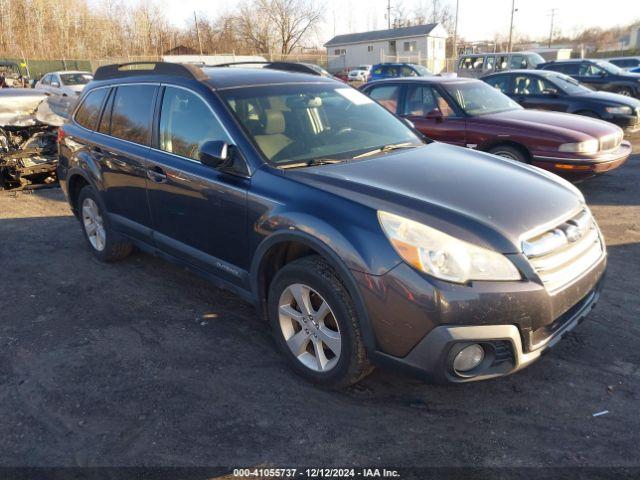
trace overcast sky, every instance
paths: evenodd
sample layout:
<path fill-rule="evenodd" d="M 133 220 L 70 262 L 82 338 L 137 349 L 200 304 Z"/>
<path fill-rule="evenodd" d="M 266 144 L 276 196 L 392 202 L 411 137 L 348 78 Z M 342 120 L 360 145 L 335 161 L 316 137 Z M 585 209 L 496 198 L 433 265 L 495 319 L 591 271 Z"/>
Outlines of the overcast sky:
<path fill-rule="evenodd" d="M 550 21 L 550 9 L 557 8 L 556 23 L 558 30 L 564 34 L 572 34 L 585 27 L 594 26 L 609 27 L 630 22 L 635 19 L 640 20 L 640 0 L 515 0 L 517 11 L 515 15 L 514 29 L 533 38 L 548 38 Z M 325 14 L 324 23 L 316 40 L 318 44 L 325 42 L 335 34 L 339 34 L 386 28 L 385 16 L 387 0 L 317 0 L 324 8 Z M 459 20 L 458 27 L 459 35 L 468 40 L 492 39 L 496 32 L 506 35 L 509 27 L 511 0 L 459 0 Z M 157 2 L 165 8 L 170 19 L 177 25 L 182 26 L 188 18 L 192 17 L 194 10 L 213 16 L 226 9 L 231 9 L 243 0 L 151 0 Z M 391 0 L 393 4 L 399 1 L 407 12 L 411 12 L 422 5 L 426 7 L 432 0 Z M 455 11 L 455 0 L 440 0 L 441 3 L 448 3 Z"/>

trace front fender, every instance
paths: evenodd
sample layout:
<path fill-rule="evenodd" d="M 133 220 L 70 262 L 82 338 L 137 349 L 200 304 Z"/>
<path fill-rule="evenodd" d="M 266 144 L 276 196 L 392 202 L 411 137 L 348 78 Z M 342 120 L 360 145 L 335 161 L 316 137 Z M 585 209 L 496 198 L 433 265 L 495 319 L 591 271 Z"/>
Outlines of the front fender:
<path fill-rule="evenodd" d="M 353 273 L 341 256 L 334 250 L 336 243 L 331 246 L 312 234 L 302 229 L 282 229 L 273 233 L 261 242 L 254 255 L 251 266 L 250 278 L 251 288 L 254 298 L 258 300 L 256 307 L 260 312 L 264 312 L 266 292 L 261 291 L 260 280 L 259 276 L 262 268 L 263 261 L 271 249 L 279 244 L 294 241 L 305 245 L 319 253 L 334 269 L 342 281 L 352 300 L 358 316 L 365 346 L 370 353 L 376 350 L 376 344 L 375 335 L 372 327 L 359 289 Z M 339 238 L 338 244 L 342 242 Z"/>

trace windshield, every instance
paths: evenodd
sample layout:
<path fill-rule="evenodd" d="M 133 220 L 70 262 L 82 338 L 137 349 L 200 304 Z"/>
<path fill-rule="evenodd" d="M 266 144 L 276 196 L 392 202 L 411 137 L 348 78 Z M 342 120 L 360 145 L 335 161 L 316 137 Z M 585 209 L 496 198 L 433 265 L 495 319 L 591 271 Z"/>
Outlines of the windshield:
<path fill-rule="evenodd" d="M 60 74 L 60 77 L 63 84 L 68 86 L 77 85 L 84 85 L 89 83 L 93 79 L 92 75 L 85 73 L 70 73 L 68 74 Z"/>
<path fill-rule="evenodd" d="M 528 60 L 530 64 L 534 67 L 536 67 L 540 64 L 545 63 L 546 61 L 540 54 L 536 53 L 532 53 L 528 55 Z"/>
<path fill-rule="evenodd" d="M 413 68 L 420 73 L 421 76 L 427 76 L 432 75 L 432 72 L 425 67 L 421 65 L 413 65 Z"/>
<path fill-rule="evenodd" d="M 579 83 L 578 81 L 566 75 L 559 74 L 557 75 L 551 75 L 547 78 L 558 87 L 569 95 L 588 93 L 592 92 L 592 90 Z"/>
<path fill-rule="evenodd" d="M 596 64 L 611 74 L 616 74 L 616 75 L 625 73 L 622 69 L 615 65 L 607 61 L 597 61 Z"/>
<path fill-rule="evenodd" d="M 460 107 L 468 114 L 472 116 L 495 113 L 512 110 L 523 109 L 518 104 L 496 89 L 481 81 L 469 81 L 471 82 L 449 83 L 443 82 L 442 86 L 453 97 Z"/>
<path fill-rule="evenodd" d="M 355 89 L 334 84 L 310 84 L 280 85 L 236 89 L 220 92 L 248 134 L 270 162 L 280 165 L 323 159 L 350 159 L 357 155 L 386 145 L 405 144 L 418 146 L 423 143 L 407 126 L 384 108 Z"/>

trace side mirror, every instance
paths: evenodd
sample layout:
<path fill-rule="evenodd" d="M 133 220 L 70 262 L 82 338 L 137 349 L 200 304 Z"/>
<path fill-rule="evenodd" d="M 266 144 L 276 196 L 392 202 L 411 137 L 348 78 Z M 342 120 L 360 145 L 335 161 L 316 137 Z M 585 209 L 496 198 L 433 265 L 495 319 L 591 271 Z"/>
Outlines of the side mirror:
<path fill-rule="evenodd" d="M 200 147 L 199 154 L 200 162 L 204 165 L 216 168 L 224 167 L 230 164 L 232 159 L 231 150 L 233 147 L 222 141 L 207 141 Z"/>
<path fill-rule="evenodd" d="M 56 81 L 52 81 L 51 84 L 51 86 L 55 88 L 59 88 L 60 87 L 60 83 Z"/>
<path fill-rule="evenodd" d="M 600 71 L 599 76 L 601 77 L 605 77 L 607 76 L 607 72 L 605 70 L 601 70 L 603 71 Z"/>
<path fill-rule="evenodd" d="M 559 91 L 557 89 L 553 88 L 548 88 L 543 91 L 543 95 L 544 94 L 550 97 L 556 97 L 559 95 Z"/>
<path fill-rule="evenodd" d="M 438 121 L 442 121 L 444 117 L 443 116 L 442 112 L 438 109 L 436 108 L 427 113 L 426 118 L 426 119 Z"/>

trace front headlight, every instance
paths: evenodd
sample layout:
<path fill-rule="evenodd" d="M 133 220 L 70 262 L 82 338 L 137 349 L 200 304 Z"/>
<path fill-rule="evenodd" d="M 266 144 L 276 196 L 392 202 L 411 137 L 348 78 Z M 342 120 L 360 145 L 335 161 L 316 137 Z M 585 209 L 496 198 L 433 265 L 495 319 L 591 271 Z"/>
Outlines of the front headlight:
<path fill-rule="evenodd" d="M 559 146 L 559 151 L 564 152 L 568 152 L 590 154 L 594 154 L 598 152 L 599 144 L 598 139 L 593 139 L 585 141 L 576 143 L 566 143 Z"/>
<path fill-rule="evenodd" d="M 628 106 L 620 106 L 618 107 L 606 107 L 606 111 L 611 114 L 617 114 L 628 115 L 632 114 L 632 108 Z"/>
<path fill-rule="evenodd" d="M 378 215 L 381 226 L 394 248 L 403 260 L 418 270 L 443 280 L 459 283 L 465 283 L 470 280 L 488 280 L 499 281 L 518 280 L 522 277 L 515 266 L 502 254 L 469 243 L 453 237 L 433 228 L 403 217 L 379 210 Z"/>

